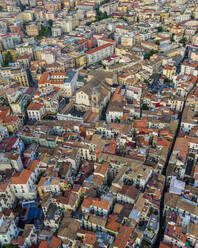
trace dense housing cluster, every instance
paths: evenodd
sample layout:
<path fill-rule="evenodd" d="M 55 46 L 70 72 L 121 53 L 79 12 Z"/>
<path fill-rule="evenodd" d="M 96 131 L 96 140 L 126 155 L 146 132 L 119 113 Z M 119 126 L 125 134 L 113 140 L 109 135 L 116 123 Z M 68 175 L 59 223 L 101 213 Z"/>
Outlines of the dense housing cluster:
<path fill-rule="evenodd" d="M 198 57 L 198 5 L 197 0 L 57 0 L 0 0 L 0 246 L 6 248 L 12 247 L 27 248 L 155 248 L 198 247 Z"/>

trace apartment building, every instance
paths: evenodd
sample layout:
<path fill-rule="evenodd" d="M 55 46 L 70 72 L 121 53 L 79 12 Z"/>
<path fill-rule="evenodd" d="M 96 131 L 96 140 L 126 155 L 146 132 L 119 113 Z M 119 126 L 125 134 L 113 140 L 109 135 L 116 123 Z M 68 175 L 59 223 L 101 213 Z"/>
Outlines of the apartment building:
<path fill-rule="evenodd" d="M 7 218 L 6 219 L 2 213 L 0 215 L 0 244 L 2 245 L 6 244 L 10 244 L 12 239 L 17 237 L 19 232 L 15 223 L 13 219 Z"/>
<path fill-rule="evenodd" d="M 23 169 L 21 173 L 18 175 L 14 175 L 11 179 L 11 189 L 15 196 L 20 199 L 30 200 L 36 198 L 37 193 L 35 185 L 37 179 L 35 171 L 32 171 L 27 169 Z M 36 171 L 36 168 L 35 169 Z"/>
<path fill-rule="evenodd" d="M 187 74 L 191 75 L 198 76 L 198 63 L 196 62 L 190 62 L 186 61 L 182 63 L 181 66 L 181 73 L 182 75 Z"/>
<path fill-rule="evenodd" d="M 0 42 L 2 46 L 5 50 L 9 49 L 13 49 L 15 47 L 13 39 L 11 35 L 7 33 L 5 34 L 1 34 L 0 37 Z"/>
<path fill-rule="evenodd" d="M 37 120 L 37 121 L 41 120 L 46 111 L 44 105 L 44 104 L 37 102 L 31 102 L 27 108 L 28 119 L 29 118 L 31 120 Z"/>
<path fill-rule="evenodd" d="M 5 208 L 12 208 L 14 203 L 15 203 L 16 198 L 14 194 L 12 192 L 10 187 L 10 183 L 8 182 L 0 182 L 0 194 L 1 200 L 0 202 L 2 207 Z"/>
<path fill-rule="evenodd" d="M 87 52 L 87 65 L 90 65 L 98 62 L 105 58 L 109 57 L 110 56 L 114 53 L 114 48 L 112 43 L 108 43 L 103 45 L 102 45 L 98 47 L 92 49 L 88 51 Z"/>
<path fill-rule="evenodd" d="M 28 24 L 30 25 L 26 25 L 26 31 L 29 36 L 37 36 L 39 34 L 39 30 L 40 30 L 39 26 L 35 24 Z"/>

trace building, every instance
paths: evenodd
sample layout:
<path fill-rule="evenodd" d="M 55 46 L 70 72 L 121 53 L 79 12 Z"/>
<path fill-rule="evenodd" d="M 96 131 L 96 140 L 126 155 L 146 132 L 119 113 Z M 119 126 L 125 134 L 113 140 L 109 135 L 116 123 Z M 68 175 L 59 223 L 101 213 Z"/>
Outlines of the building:
<path fill-rule="evenodd" d="M 22 120 L 17 116 L 8 116 L 4 118 L 3 121 L 3 126 L 5 126 L 7 128 L 10 133 L 17 133 L 18 130 L 22 128 Z"/>
<path fill-rule="evenodd" d="M 106 106 L 110 98 L 111 93 L 109 85 L 107 84 L 105 79 L 107 75 L 105 73 L 99 72 L 95 72 L 88 83 L 86 84 L 77 91 L 75 97 L 75 103 L 78 108 L 82 110 L 86 110 L 90 109 L 93 112 L 102 114 L 101 113 L 102 109 Z"/>
<path fill-rule="evenodd" d="M 26 31 L 29 36 L 37 36 L 39 33 L 40 28 L 39 27 L 37 24 L 31 23 L 33 24 L 30 24 L 26 25 Z"/>
<path fill-rule="evenodd" d="M 10 88 L 6 91 L 6 95 L 10 106 L 14 114 L 19 115 L 24 115 L 25 111 L 27 106 L 31 100 L 32 95 L 33 91 L 33 88 L 32 90 L 26 87 L 22 87 L 20 86 L 17 88 Z"/>
<path fill-rule="evenodd" d="M 169 79 L 172 80 L 174 75 L 176 74 L 176 67 L 171 65 L 168 65 L 168 64 L 164 66 L 163 71 L 163 76 L 164 76 Z"/>
<path fill-rule="evenodd" d="M 35 101 L 31 102 L 27 108 L 28 119 L 29 118 L 31 120 L 37 120 L 37 121 L 41 120 L 46 111 L 44 105 L 44 104 L 37 102 L 33 102 Z"/>
<path fill-rule="evenodd" d="M 6 219 L 2 213 L 1 212 L 0 223 L 0 244 L 2 245 L 6 244 L 10 244 L 12 239 L 17 237 L 19 232 L 17 227 L 13 219 Z"/>
<path fill-rule="evenodd" d="M 90 65 L 98 62 L 112 55 L 114 51 L 114 49 L 113 44 L 109 43 L 107 43 L 105 44 L 100 46 L 92 49 L 88 51 L 87 52 L 87 65 Z"/>
<path fill-rule="evenodd" d="M 35 199 L 37 195 L 36 187 L 35 184 L 37 179 L 36 174 L 37 176 L 36 170 L 37 172 L 37 167 L 32 171 L 24 168 L 20 174 L 15 176 L 15 174 L 11 179 L 11 189 L 15 196 L 19 199 L 23 199 L 28 200 Z"/>
<path fill-rule="evenodd" d="M 5 50 L 9 49 L 13 49 L 15 47 L 13 39 L 11 35 L 7 33 L 5 34 L 1 34 L 0 37 L 0 42 L 2 46 Z"/>
<path fill-rule="evenodd" d="M 11 70 L 11 78 L 15 79 L 17 83 L 26 87 L 29 87 L 29 82 L 30 84 L 27 72 L 25 69 L 13 69 L 15 70 Z"/>
<path fill-rule="evenodd" d="M 8 182 L 0 182 L 0 192 L 1 202 L 0 200 L 2 208 L 12 208 L 15 202 L 16 198 L 15 196 L 11 190 L 10 183 Z"/>

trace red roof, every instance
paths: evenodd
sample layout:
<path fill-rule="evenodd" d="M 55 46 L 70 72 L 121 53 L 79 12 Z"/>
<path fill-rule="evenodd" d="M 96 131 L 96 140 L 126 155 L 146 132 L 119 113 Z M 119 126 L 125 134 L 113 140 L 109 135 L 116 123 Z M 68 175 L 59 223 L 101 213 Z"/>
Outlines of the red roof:
<path fill-rule="evenodd" d="M 23 169 L 21 173 L 20 174 L 20 175 L 13 176 L 11 179 L 11 184 L 26 184 L 32 174 L 32 171 L 25 169 Z"/>
<path fill-rule="evenodd" d="M 4 123 L 12 123 L 17 121 L 19 117 L 17 116 L 8 116 L 4 118 Z"/>
<path fill-rule="evenodd" d="M 88 51 L 87 50 L 87 54 L 91 54 L 98 51 L 103 49 L 112 45 L 111 43 L 107 43 L 105 44 L 100 46 L 92 49 Z"/>

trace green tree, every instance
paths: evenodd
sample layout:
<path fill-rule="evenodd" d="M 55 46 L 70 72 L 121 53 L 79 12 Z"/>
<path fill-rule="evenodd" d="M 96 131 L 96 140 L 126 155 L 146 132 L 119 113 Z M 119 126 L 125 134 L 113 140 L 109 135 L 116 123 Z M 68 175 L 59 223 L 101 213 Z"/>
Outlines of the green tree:
<path fill-rule="evenodd" d="M 20 3 L 19 8 L 20 8 L 22 12 L 26 9 L 26 6 Z"/>
<path fill-rule="evenodd" d="M 152 55 L 158 52 L 156 51 L 152 49 L 153 50 L 146 51 L 146 53 L 144 55 L 144 59 L 148 59 L 149 60 Z"/>
<path fill-rule="evenodd" d="M 171 43 L 175 42 L 174 35 L 173 33 L 170 38 Z"/>
<path fill-rule="evenodd" d="M 8 66 L 8 64 L 13 62 L 12 56 L 9 50 L 5 55 L 4 61 L 4 65 L 7 66 Z"/>
<path fill-rule="evenodd" d="M 154 80 L 155 79 L 157 78 L 159 74 L 158 73 L 154 73 L 153 76 Z"/>
<path fill-rule="evenodd" d="M 51 28 L 53 24 L 53 20 L 49 19 L 51 20 L 48 20 L 48 23 Z"/>
<path fill-rule="evenodd" d="M 105 11 L 106 12 L 101 12 L 97 7 L 96 12 L 96 21 L 100 21 L 100 20 L 108 18 L 107 12 Z"/>
<path fill-rule="evenodd" d="M 145 84 L 146 82 L 148 88 L 150 85 L 149 80 L 145 79 L 144 82 Z"/>
<path fill-rule="evenodd" d="M 169 85 L 173 83 L 173 81 L 167 78 L 165 78 L 164 81 L 164 83 Z"/>
<path fill-rule="evenodd" d="M 178 42 L 181 43 L 183 46 L 184 48 L 186 45 L 187 40 L 186 37 L 182 37 L 182 39 Z"/>
<path fill-rule="evenodd" d="M 9 244 L 5 244 L 4 243 L 3 248 L 18 248 L 18 246 L 17 245 Z"/>
<path fill-rule="evenodd" d="M 35 37 L 36 40 L 40 40 L 44 37 L 50 37 L 51 33 L 51 27 L 47 26 L 46 26 L 41 25 L 41 30 L 39 31 L 39 35 Z"/>
<path fill-rule="evenodd" d="M 160 45 L 160 41 L 158 40 L 156 40 L 155 44 L 159 46 Z"/>
<path fill-rule="evenodd" d="M 144 110 L 148 110 L 149 108 L 147 104 L 145 103 L 143 103 L 142 108 Z"/>
<path fill-rule="evenodd" d="M 111 1 L 109 0 L 104 0 L 99 4 L 102 5 L 103 5 Z"/>
<path fill-rule="evenodd" d="M 128 20 L 123 16 L 122 16 L 119 18 L 127 22 Z"/>
<path fill-rule="evenodd" d="M 162 26 L 158 26 L 160 27 L 157 27 L 157 31 L 158 33 L 163 31 L 163 27 Z"/>
<path fill-rule="evenodd" d="M 195 19 L 194 15 L 192 13 L 191 18 L 192 20 Z"/>

